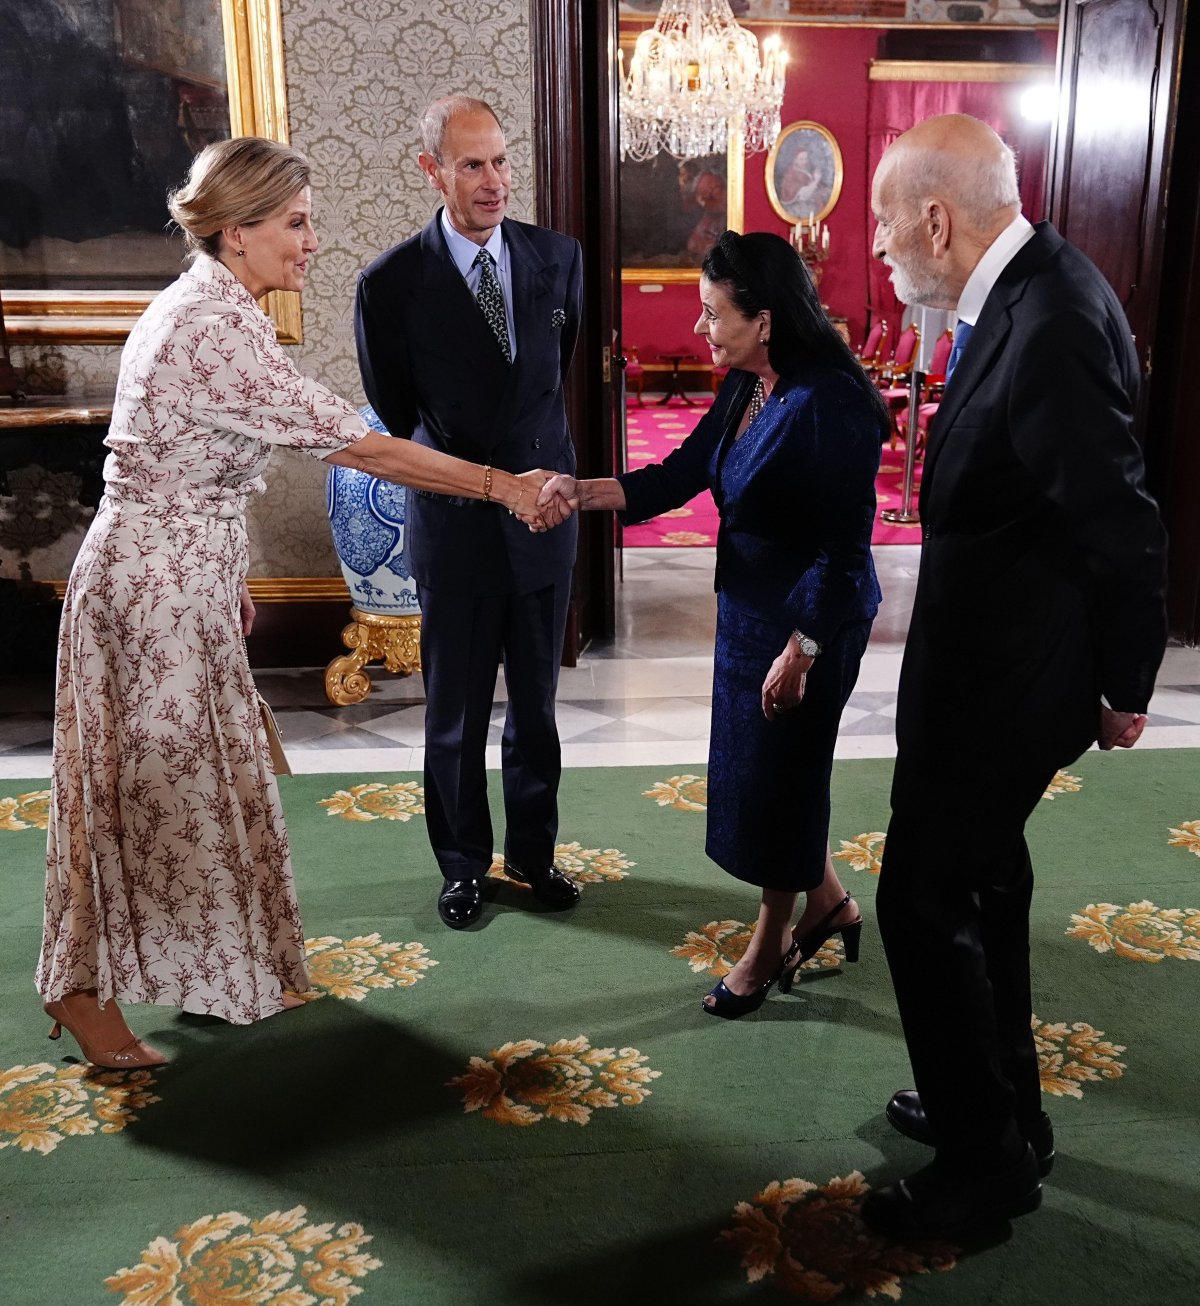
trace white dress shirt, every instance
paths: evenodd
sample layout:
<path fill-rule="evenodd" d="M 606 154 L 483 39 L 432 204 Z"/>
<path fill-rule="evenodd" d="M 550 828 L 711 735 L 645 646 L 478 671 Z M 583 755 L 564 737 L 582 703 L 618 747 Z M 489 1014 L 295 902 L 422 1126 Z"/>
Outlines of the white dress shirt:
<path fill-rule="evenodd" d="M 977 322 L 989 293 L 1010 261 L 1035 233 L 1034 227 L 1020 212 L 1013 220 L 995 239 L 985 252 L 965 284 L 956 309 L 958 320 L 974 326 Z"/>

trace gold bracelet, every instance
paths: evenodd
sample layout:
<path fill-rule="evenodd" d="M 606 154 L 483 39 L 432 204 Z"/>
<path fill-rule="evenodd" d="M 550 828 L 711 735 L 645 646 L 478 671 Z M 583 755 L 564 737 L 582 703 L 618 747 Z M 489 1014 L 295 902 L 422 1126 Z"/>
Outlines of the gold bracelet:
<path fill-rule="evenodd" d="M 485 465 L 484 472 L 484 484 L 483 488 L 482 501 L 486 503 L 490 502 L 492 481 L 492 467 L 489 465 Z"/>
<path fill-rule="evenodd" d="M 512 508 L 509 509 L 511 515 L 516 516 L 527 485 L 522 481 L 519 486 L 519 490 L 517 499 Z"/>

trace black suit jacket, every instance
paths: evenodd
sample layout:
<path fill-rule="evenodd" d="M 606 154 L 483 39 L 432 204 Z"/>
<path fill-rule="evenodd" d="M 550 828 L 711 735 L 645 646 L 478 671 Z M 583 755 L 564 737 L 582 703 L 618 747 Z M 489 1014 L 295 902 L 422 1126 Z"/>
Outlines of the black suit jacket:
<path fill-rule="evenodd" d="M 512 262 L 512 292 L 517 351 L 513 365 L 507 364 L 474 298 L 452 260 L 441 227 L 440 209 L 421 232 L 378 257 L 359 277 L 355 321 L 359 361 L 367 397 L 390 433 L 468 460 L 518 473 L 539 467 L 573 474 L 576 456 L 565 414 L 563 383 L 578 336 L 582 290 L 581 250 L 577 241 L 554 231 L 506 219 L 502 229 Z M 407 548 L 414 577 L 423 585 L 479 594 L 532 591 L 562 578 L 574 562 L 577 520 L 537 536 L 498 505 L 416 491 L 409 495 Z"/>
<path fill-rule="evenodd" d="M 1165 537 L 1156 506 L 1144 489 L 1143 458 L 1132 433 L 1139 373 L 1126 319 L 1112 290 L 1089 260 L 1043 222 L 994 285 L 931 428 L 920 499 L 923 551 L 898 703 L 895 799 L 936 799 L 936 786 L 985 788 L 1067 765 L 1097 738 L 1101 695 L 1118 711 L 1143 711 L 1147 705 L 1165 645 Z"/>

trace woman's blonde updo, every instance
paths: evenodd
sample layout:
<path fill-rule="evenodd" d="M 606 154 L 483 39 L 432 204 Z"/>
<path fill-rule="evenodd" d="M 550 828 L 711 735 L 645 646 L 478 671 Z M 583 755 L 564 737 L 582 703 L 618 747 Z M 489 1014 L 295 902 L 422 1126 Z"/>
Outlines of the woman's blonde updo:
<path fill-rule="evenodd" d="M 169 212 L 184 234 L 189 251 L 219 257 L 222 230 L 230 227 L 253 225 L 278 211 L 310 182 L 310 167 L 304 155 L 287 145 L 252 136 L 216 142 L 206 147 L 193 160 L 186 183 L 168 195 Z"/>

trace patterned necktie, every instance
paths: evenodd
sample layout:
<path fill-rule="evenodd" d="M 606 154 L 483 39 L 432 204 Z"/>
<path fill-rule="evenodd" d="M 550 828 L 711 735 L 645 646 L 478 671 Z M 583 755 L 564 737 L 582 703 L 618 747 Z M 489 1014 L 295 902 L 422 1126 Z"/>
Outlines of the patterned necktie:
<path fill-rule="evenodd" d="M 947 363 L 945 376 L 948 383 L 969 341 L 974 325 L 961 320 L 955 325 L 952 349 Z"/>
<path fill-rule="evenodd" d="M 481 248 L 472 265 L 480 268 L 480 278 L 476 298 L 486 321 L 494 334 L 506 362 L 511 364 L 512 358 L 503 290 L 496 274 L 494 260 L 487 250 Z"/>

